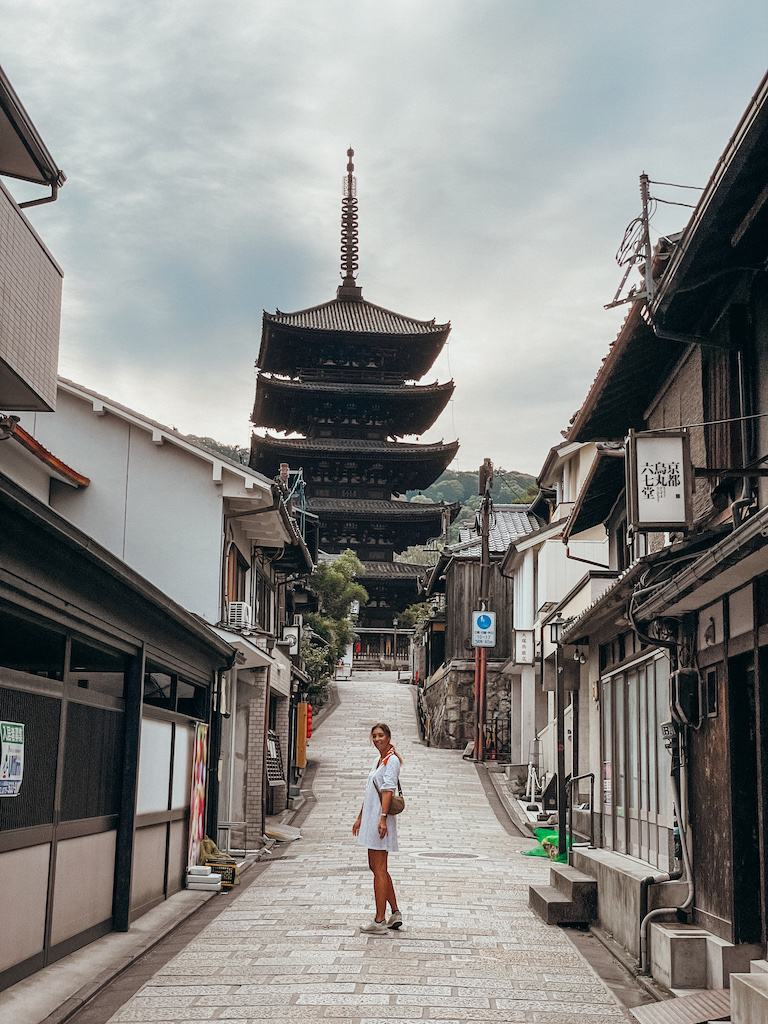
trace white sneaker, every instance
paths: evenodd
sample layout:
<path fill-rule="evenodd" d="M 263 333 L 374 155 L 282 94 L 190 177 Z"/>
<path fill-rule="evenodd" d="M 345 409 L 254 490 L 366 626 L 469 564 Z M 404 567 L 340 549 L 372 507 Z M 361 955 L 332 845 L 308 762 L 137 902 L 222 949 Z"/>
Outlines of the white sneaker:
<path fill-rule="evenodd" d="M 401 929 L 403 921 L 401 912 L 398 910 L 392 913 L 386 923 L 388 929 Z"/>
<path fill-rule="evenodd" d="M 384 935 L 388 934 L 388 929 L 386 921 L 378 922 L 374 919 L 360 928 L 361 933 L 365 933 L 379 935 Z"/>

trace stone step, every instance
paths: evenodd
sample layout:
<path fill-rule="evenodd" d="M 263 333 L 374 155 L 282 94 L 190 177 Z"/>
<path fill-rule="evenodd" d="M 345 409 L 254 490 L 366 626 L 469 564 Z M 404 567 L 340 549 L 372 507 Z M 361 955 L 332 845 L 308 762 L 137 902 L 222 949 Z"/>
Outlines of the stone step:
<path fill-rule="evenodd" d="M 758 959 L 750 961 L 749 973 L 768 974 L 768 961 L 764 959 Z"/>
<path fill-rule="evenodd" d="M 733 1024 L 763 1024 L 768 1018 L 768 974 L 761 973 L 731 974 L 730 979 L 731 999 L 730 997 L 731 1018 Z"/>
<path fill-rule="evenodd" d="M 550 885 L 531 885 L 529 889 L 529 905 L 548 925 L 565 924 L 589 924 L 595 917 L 594 910 L 589 901 L 584 901 L 579 899 L 573 900 L 566 896 L 558 889 Z"/>
<path fill-rule="evenodd" d="M 597 892 L 597 881 L 592 877 L 567 864 L 552 864 L 550 871 L 550 885 L 556 888 L 571 900 L 593 900 L 596 908 Z"/>

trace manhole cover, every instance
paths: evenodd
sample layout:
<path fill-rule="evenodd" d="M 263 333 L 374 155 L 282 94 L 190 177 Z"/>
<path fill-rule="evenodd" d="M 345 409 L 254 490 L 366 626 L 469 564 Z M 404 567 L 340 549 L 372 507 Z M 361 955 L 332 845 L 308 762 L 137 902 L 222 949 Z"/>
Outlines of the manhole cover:
<path fill-rule="evenodd" d="M 429 858 L 448 859 L 480 859 L 479 855 L 468 853 L 462 853 L 446 851 L 445 852 L 435 851 L 415 853 L 414 856 Z"/>

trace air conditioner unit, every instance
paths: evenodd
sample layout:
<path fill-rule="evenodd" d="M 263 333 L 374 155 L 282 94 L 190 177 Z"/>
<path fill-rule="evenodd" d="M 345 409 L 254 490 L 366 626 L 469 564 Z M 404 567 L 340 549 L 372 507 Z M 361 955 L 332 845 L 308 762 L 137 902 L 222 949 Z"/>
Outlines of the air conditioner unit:
<path fill-rule="evenodd" d="M 228 605 L 228 624 L 231 628 L 240 629 L 250 628 L 251 624 L 251 607 L 247 602 L 239 601 L 231 601 Z"/>

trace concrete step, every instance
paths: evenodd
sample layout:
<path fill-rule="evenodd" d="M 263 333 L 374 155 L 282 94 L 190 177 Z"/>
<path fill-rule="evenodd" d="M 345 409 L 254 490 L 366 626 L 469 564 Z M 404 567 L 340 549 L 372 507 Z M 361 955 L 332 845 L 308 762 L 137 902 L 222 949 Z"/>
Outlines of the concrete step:
<path fill-rule="evenodd" d="M 749 973 L 768 974 L 768 961 L 764 959 L 758 959 L 750 961 Z"/>
<path fill-rule="evenodd" d="M 529 889 L 529 905 L 545 923 L 552 925 L 561 924 L 589 924 L 595 917 L 594 909 L 590 905 L 590 901 L 572 900 L 558 889 L 550 885 L 531 885 Z"/>
<path fill-rule="evenodd" d="M 597 883 L 595 879 L 573 867 L 566 864 L 553 864 L 550 870 L 550 884 L 572 900 L 580 900 L 593 901 L 596 909 L 597 891 Z"/>
<path fill-rule="evenodd" d="M 731 974 L 730 979 L 731 997 L 730 1002 L 732 1024 L 763 1024 L 768 1018 L 768 975 L 761 973 Z"/>

